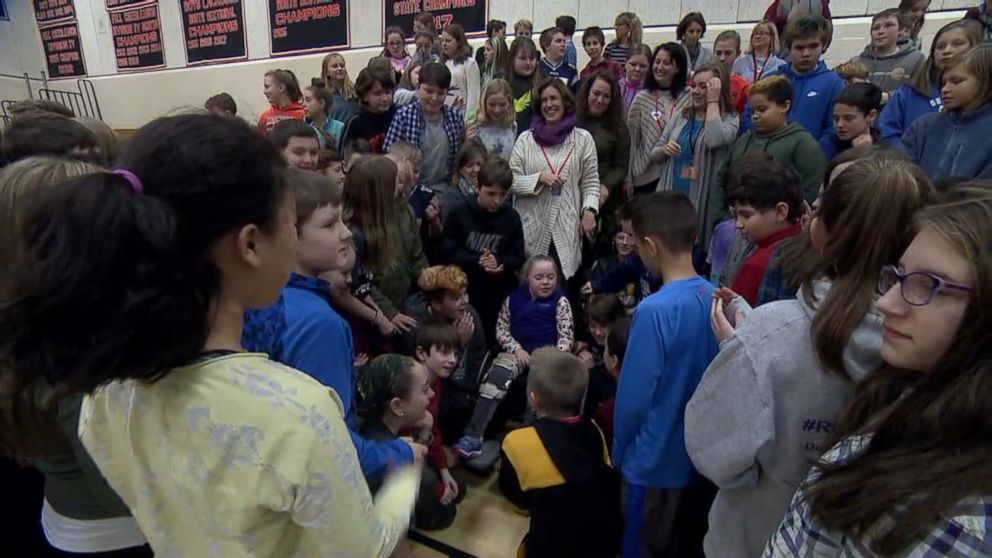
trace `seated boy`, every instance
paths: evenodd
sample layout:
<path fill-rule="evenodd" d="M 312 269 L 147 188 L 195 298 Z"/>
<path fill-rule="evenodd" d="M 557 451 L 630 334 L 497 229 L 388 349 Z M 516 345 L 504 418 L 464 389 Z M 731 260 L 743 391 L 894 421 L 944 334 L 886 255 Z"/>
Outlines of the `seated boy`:
<path fill-rule="evenodd" d="M 316 130 L 301 120 L 282 120 L 273 127 L 269 135 L 271 142 L 282 155 L 288 166 L 298 168 L 303 170 L 312 171 L 316 169 L 320 147 Z"/>
<path fill-rule="evenodd" d="M 221 116 L 233 117 L 237 115 L 237 106 L 235 101 L 231 95 L 225 92 L 223 92 L 212 96 L 205 101 L 204 108 L 210 113 Z"/>
<path fill-rule="evenodd" d="M 607 331 L 603 354 L 604 367 L 606 371 L 616 382 L 619 378 L 627 348 L 631 321 L 631 317 L 624 316 L 611 324 Z M 594 410 L 593 419 L 603 432 L 608 444 L 612 446 L 613 436 L 613 424 L 615 408 L 615 393 L 614 396 L 604 401 Z"/>
<path fill-rule="evenodd" d="M 735 62 L 741 54 L 741 36 L 735 31 L 729 30 L 720 33 L 715 40 L 713 50 L 714 60 L 724 68 L 730 80 L 729 86 L 732 104 L 741 115 L 747 106 L 747 94 L 750 84 L 747 79 L 733 72 L 733 67 Z"/>
<path fill-rule="evenodd" d="M 830 23 L 822 17 L 814 15 L 802 15 L 791 20 L 787 25 L 784 37 L 784 45 L 789 54 L 790 64 L 781 66 L 773 72 L 766 73 L 766 77 L 780 75 L 789 81 L 793 95 L 790 99 L 788 121 L 797 123 L 818 140 L 833 130 L 832 108 L 834 99 L 843 88 L 843 82 L 838 75 L 827 68 L 821 57 L 831 39 L 832 28 Z M 745 111 L 741 126 L 741 131 L 748 131 L 752 126 L 751 113 L 755 108 L 752 102 Z M 752 85 L 751 94 L 755 91 Z"/>
<path fill-rule="evenodd" d="M 882 91 L 873 83 L 856 83 L 845 88 L 834 102 L 834 112 L 835 132 L 820 141 L 826 160 L 830 160 L 848 149 L 862 145 L 870 145 L 879 141 L 879 132 L 873 127 L 882 105 Z"/>
<path fill-rule="evenodd" d="M 729 287 L 742 296 L 753 306 L 793 297 L 795 293 L 786 288 L 778 260 L 781 244 L 785 239 L 798 235 L 801 231 L 800 219 L 803 211 L 803 199 L 798 176 L 791 167 L 761 155 L 752 155 L 740 160 L 730 169 L 727 193 L 728 200 L 736 215 L 736 227 L 744 239 L 753 246 L 741 263 Z"/>
<path fill-rule="evenodd" d="M 602 293 L 612 293 L 629 292 L 629 285 L 633 284 L 636 288 L 633 296 L 635 305 L 661 287 L 661 280 L 648 269 L 638 254 L 637 255 L 636 242 L 633 251 L 629 256 L 620 260 L 619 264 L 601 273 L 594 273 L 590 275 L 590 281 L 583 286 L 581 292 L 586 295 Z M 616 220 L 620 224 L 621 230 L 633 243 L 634 235 L 631 223 L 631 219 L 637 205 L 643 197 L 635 197 L 619 208 L 616 213 Z"/>
<path fill-rule="evenodd" d="M 849 61 L 838 65 L 834 68 L 834 72 L 840 76 L 844 83 L 845 88 L 855 83 L 862 83 L 868 81 L 868 69 L 860 62 Z"/>
<path fill-rule="evenodd" d="M 735 140 L 730 149 L 730 153 L 721 180 L 726 181 L 726 169 L 749 153 L 756 152 L 766 153 L 776 160 L 791 166 L 798 172 L 802 180 L 804 196 L 810 204 L 817 196 L 826 162 L 818 141 L 798 123 L 789 121 L 789 114 L 792 107 L 793 89 L 789 80 L 784 75 L 772 75 L 752 84 L 749 91 L 749 108 L 753 111 L 749 117 L 753 122 L 753 128 Z M 719 189 L 711 198 L 711 203 L 719 205 L 711 208 L 718 215 L 726 214 L 727 203 Z M 833 130 L 832 126 L 824 135 L 828 138 Z"/>
<path fill-rule="evenodd" d="M 540 47 L 544 55 L 539 62 L 538 69 L 544 78 L 557 78 L 570 88 L 574 86 L 578 78 L 578 70 L 566 61 L 565 56 L 566 43 L 563 31 L 555 27 L 544 29 L 539 38 Z"/>
<path fill-rule="evenodd" d="M 901 32 L 908 31 L 910 24 L 908 18 L 897 8 L 890 8 L 880 12 L 872 18 L 871 29 L 871 41 L 862 54 L 852 58 L 851 62 L 859 63 L 870 69 L 867 79 L 881 89 L 887 101 L 887 94 L 910 80 L 919 67 L 923 64 L 925 57 L 921 51 L 913 47 L 908 39 L 900 39 Z"/>
<path fill-rule="evenodd" d="M 438 194 L 447 187 L 454 170 L 454 160 L 464 138 L 464 119 L 460 111 L 443 103 L 451 82 L 451 71 L 442 63 L 428 63 L 421 68 L 417 89 L 418 101 L 407 104 L 397 110 L 386 134 L 384 149 L 389 152 L 393 144 L 399 141 L 410 142 L 419 148 L 423 155 L 422 179 Z"/>
<path fill-rule="evenodd" d="M 513 431 L 504 438 L 498 482 L 500 490 L 514 505 L 530 511 L 530 529 L 521 544 L 525 555 L 531 557 L 574 557 L 605 558 L 617 555 L 621 530 L 619 475 L 612 466 L 602 433 L 591 420 L 580 418 L 588 375 L 582 363 L 576 356 L 547 347 L 534 351 L 527 385 L 528 399 L 539 417 L 533 425 Z"/>
<path fill-rule="evenodd" d="M 487 365 L 488 350 L 480 318 L 469 302 L 467 294 L 468 278 L 458 266 L 431 266 L 423 270 L 417 283 L 422 292 L 412 295 L 406 302 L 404 313 L 417 321 L 419 328 L 428 318 L 437 317 L 458 330 L 460 344 L 457 348 L 457 361 L 448 379 L 440 401 L 440 429 L 445 439 L 457 440 L 469 420 L 478 394 L 480 382 Z M 417 327 L 401 337 L 399 347 L 404 354 L 415 356 Z"/>
<path fill-rule="evenodd" d="M 695 489 L 706 485 L 691 464 L 684 442 L 683 427 L 685 408 L 705 370 L 718 351 L 718 343 L 709 326 L 709 316 L 714 286 L 695 272 L 692 253 L 697 237 L 697 216 L 691 200 L 682 193 L 662 192 L 648 195 L 637 204 L 632 221 L 640 255 L 646 265 L 666 282 L 660 290 L 640 303 L 634 315 L 615 400 L 613 460 L 621 472 L 627 492 L 623 556 L 651 555 L 700 556 L 704 529 L 691 529 L 684 526 L 705 525 L 711 495 Z"/>
<path fill-rule="evenodd" d="M 606 42 L 603 30 L 597 26 L 592 26 L 585 29 L 582 36 L 582 43 L 585 51 L 591 60 L 580 73 L 579 78 L 583 79 L 599 71 L 604 70 L 614 74 L 620 79 L 624 76 L 624 70 L 617 62 L 604 56 L 604 51 Z"/>
<path fill-rule="evenodd" d="M 505 299 L 519 284 L 518 273 L 525 261 L 525 248 L 521 220 L 515 209 L 506 202 L 514 178 L 508 162 L 493 158 L 484 164 L 478 176 L 476 198 L 454 206 L 444 226 L 442 255 L 447 261 L 462 268 L 469 277 L 469 298 L 479 313 L 487 339 L 495 339 L 495 327 L 501 305 Z"/>
<path fill-rule="evenodd" d="M 565 40 L 565 62 L 574 68 L 577 68 L 577 51 L 573 41 L 577 23 L 575 17 L 568 15 L 557 16 L 555 23 L 555 27 L 562 30 Z"/>
<path fill-rule="evenodd" d="M 365 476 L 371 481 L 381 478 L 391 464 L 413 461 L 414 451 L 425 453 L 426 449 L 400 440 L 384 443 L 370 443 L 355 434 L 354 384 L 352 342 L 351 333 L 346 323 L 329 305 L 331 286 L 319 276 L 349 265 L 351 233 L 341 219 L 341 200 L 339 190 L 329 179 L 316 173 L 289 168 L 286 179 L 296 201 L 297 263 L 289 281 L 274 304 L 263 309 L 248 311 L 245 316 L 242 343 L 247 350 L 267 353 L 273 360 L 302 371 L 333 390 L 340 402 Z"/>
<path fill-rule="evenodd" d="M 458 330 L 438 315 L 426 320 L 420 327 L 416 335 L 415 358 L 427 369 L 433 394 L 426 408 L 433 418 L 433 426 L 430 438 L 416 440 L 427 446 L 427 455 L 421 483 L 421 493 L 418 497 L 415 513 L 415 523 L 418 528 L 430 530 L 449 526 L 455 517 L 455 504 L 461 501 L 466 493 L 466 485 L 454 478 L 449 469 L 447 457 L 443 448 L 443 438 L 440 426 L 440 404 L 444 380 L 450 376 L 456 366 L 461 345 Z"/>

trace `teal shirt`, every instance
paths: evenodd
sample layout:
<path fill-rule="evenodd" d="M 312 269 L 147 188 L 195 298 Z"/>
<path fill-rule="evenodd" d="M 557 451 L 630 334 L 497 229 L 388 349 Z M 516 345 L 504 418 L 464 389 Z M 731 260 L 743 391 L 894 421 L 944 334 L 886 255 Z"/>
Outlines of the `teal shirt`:
<path fill-rule="evenodd" d="M 329 136 L 333 138 L 335 143 L 335 150 L 340 152 L 342 134 L 344 129 L 344 123 L 328 116 L 320 127 L 316 126 L 310 117 L 305 117 L 303 121 L 315 128 L 319 132 L 318 137 L 319 142 L 322 149 L 328 148 L 326 137 Z"/>

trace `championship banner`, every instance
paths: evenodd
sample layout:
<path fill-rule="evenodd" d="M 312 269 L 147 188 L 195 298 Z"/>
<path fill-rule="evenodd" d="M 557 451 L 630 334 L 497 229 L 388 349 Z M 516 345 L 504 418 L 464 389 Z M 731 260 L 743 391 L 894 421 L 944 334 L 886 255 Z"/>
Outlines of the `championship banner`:
<path fill-rule="evenodd" d="M 73 21 L 50 25 L 39 29 L 49 77 L 53 79 L 64 78 L 78 78 L 86 75 L 77 22 Z"/>
<path fill-rule="evenodd" d="M 268 0 L 271 50 L 272 55 L 285 55 L 345 48 L 350 47 L 347 0 Z"/>
<path fill-rule="evenodd" d="M 120 72 L 165 68 L 164 52 L 158 4 L 150 4 L 141 7 L 125 9 L 109 13 L 117 67 Z"/>
<path fill-rule="evenodd" d="M 468 35 L 485 34 L 486 26 L 488 19 L 488 4 L 486 0 L 384 0 L 383 11 L 383 24 L 382 31 L 391 26 L 401 27 L 408 36 L 413 36 L 413 22 L 416 16 L 423 12 L 430 12 L 434 17 L 436 29 L 441 30 L 452 23 L 459 23 Z"/>
<path fill-rule="evenodd" d="M 245 59 L 247 55 L 243 5 L 242 0 L 180 0 L 180 6 L 185 42 L 186 59 L 189 65 L 205 64 Z"/>

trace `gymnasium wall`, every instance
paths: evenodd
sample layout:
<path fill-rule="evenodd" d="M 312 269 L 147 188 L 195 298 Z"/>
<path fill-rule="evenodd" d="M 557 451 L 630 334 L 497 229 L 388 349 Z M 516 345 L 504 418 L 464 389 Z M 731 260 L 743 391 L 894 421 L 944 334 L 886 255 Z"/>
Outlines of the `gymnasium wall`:
<path fill-rule="evenodd" d="M 154 117 L 191 107 L 200 107 L 205 98 L 222 90 L 231 93 L 239 104 L 239 114 L 250 120 L 267 106 L 261 93 L 263 72 L 276 67 L 292 69 L 303 82 L 318 74 L 323 53 L 274 58 L 269 53 L 267 4 L 261 0 L 244 0 L 244 14 L 248 60 L 240 62 L 187 68 L 178 0 L 158 0 L 166 69 L 118 74 L 105 0 L 75 0 L 75 11 L 88 79 L 93 79 L 105 120 L 116 129 L 135 129 Z M 652 45 L 675 38 L 674 26 L 684 12 L 702 11 L 710 25 L 704 41 L 709 42 L 724 29 L 737 29 L 746 40 L 753 22 L 762 17 L 767 1 L 742 0 L 490 0 L 489 17 L 512 22 L 522 18 L 532 19 L 537 31 L 552 24 L 557 15 L 573 14 L 581 27 L 595 24 L 609 29 L 616 14 L 627 10 L 637 13 L 645 24 L 645 42 Z M 0 20 L 0 74 L 20 75 L 26 72 L 39 78 L 46 65 L 31 0 L 5 0 L 10 21 Z M 832 0 L 831 5 L 836 27 L 834 43 L 826 57 L 830 65 L 847 59 L 863 50 L 871 19 L 864 16 L 898 5 L 898 0 Z M 351 49 L 343 52 L 353 78 L 370 57 L 380 52 L 382 2 L 377 0 L 350 0 L 349 16 Z M 935 30 L 948 21 L 961 18 L 961 10 L 976 2 L 972 0 L 933 0 L 924 31 L 926 49 Z M 28 96 L 24 80 L 0 77 L 0 99 L 20 99 Z M 49 81 L 52 88 L 75 90 L 75 79 Z M 580 67 L 586 63 L 581 46 L 578 50 Z"/>

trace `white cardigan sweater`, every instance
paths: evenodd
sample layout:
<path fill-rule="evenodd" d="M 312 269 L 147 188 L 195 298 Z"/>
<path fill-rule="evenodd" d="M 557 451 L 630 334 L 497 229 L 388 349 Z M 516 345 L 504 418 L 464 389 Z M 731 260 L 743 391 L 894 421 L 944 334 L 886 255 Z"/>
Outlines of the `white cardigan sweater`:
<path fill-rule="evenodd" d="M 586 207 L 598 211 L 600 192 L 596 146 L 591 134 L 577 126 L 561 144 L 542 149 L 534 139 L 532 130 L 525 131 L 515 142 L 510 161 L 514 177 L 511 193 L 515 196 L 514 207 L 518 210 L 523 226 L 527 256 L 547 255 L 553 241 L 562 264 L 564 279 L 571 278 L 579 268 L 581 261 L 581 214 Z M 541 173 L 547 171 L 559 171 L 565 179 L 560 195 L 554 195 L 551 189 L 539 184 L 538 179 Z"/>

